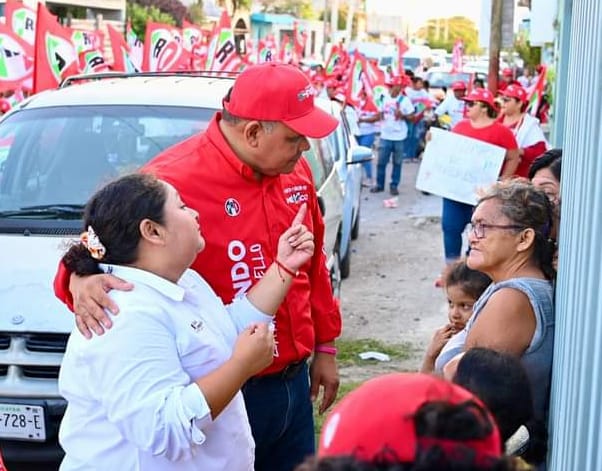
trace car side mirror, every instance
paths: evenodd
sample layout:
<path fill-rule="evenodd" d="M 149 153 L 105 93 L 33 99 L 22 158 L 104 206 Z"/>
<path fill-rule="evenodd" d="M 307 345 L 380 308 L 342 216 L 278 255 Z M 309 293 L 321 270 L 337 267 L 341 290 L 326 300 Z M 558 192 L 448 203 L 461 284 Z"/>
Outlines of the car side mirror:
<path fill-rule="evenodd" d="M 373 160 L 373 153 L 372 149 L 364 146 L 354 146 L 351 150 L 351 155 L 349 161 L 348 159 L 348 164 L 358 164 L 366 162 L 369 162 Z"/>

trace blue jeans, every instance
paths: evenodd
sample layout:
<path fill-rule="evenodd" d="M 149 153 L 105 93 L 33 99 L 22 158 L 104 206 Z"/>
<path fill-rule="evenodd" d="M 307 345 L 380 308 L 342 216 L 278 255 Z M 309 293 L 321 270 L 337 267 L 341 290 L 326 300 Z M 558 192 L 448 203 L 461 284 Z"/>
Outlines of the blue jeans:
<path fill-rule="evenodd" d="M 401 176 L 401 167 L 404 149 L 404 140 L 394 141 L 381 138 L 378 152 L 377 173 L 377 187 L 384 188 L 385 182 L 385 173 L 386 167 L 390 159 L 391 155 L 393 155 L 392 164 L 392 170 L 390 186 L 391 189 L 398 187 Z"/>
<path fill-rule="evenodd" d="M 447 264 L 451 263 L 461 258 L 462 248 L 462 233 L 471 219 L 474 207 L 471 205 L 443 198 L 442 215 L 442 225 L 445 259 Z"/>
<path fill-rule="evenodd" d="M 363 146 L 370 148 L 373 146 L 375 140 L 376 132 L 371 134 L 361 135 L 356 136 L 357 144 Z M 372 161 L 362 163 L 366 178 L 372 180 Z"/>
<path fill-rule="evenodd" d="M 424 136 L 426 127 L 424 122 L 425 121 L 421 120 L 416 123 L 407 122 L 408 129 L 408 133 L 407 137 L 405 141 L 405 150 L 404 148 L 406 158 L 417 158 L 418 156 L 419 145 Z"/>
<path fill-rule="evenodd" d="M 256 444 L 255 459 L 255 471 L 291 471 L 307 457 L 315 453 L 315 442 L 312 404 L 310 399 L 308 367 L 306 363 L 294 377 L 287 379 L 275 376 L 256 377 L 249 380 L 242 389 L 253 435 Z"/>

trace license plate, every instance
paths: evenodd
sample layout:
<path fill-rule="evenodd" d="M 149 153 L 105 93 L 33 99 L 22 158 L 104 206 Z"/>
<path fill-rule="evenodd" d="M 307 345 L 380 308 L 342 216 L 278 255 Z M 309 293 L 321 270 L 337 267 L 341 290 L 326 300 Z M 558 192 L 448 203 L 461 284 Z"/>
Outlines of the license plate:
<path fill-rule="evenodd" d="M 43 441 L 46 439 L 44 415 L 44 407 L 22 404 L 0 404 L 0 438 L 33 441 Z"/>

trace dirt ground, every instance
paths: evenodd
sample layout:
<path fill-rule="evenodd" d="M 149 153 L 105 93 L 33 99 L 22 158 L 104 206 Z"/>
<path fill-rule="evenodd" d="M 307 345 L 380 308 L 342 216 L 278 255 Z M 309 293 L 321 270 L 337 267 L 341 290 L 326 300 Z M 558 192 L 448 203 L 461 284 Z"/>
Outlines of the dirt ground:
<path fill-rule="evenodd" d="M 343 282 L 341 300 L 343 315 L 343 339 L 376 339 L 387 344 L 409 343 L 411 347 L 410 357 L 406 360 L 386 362 L 360 361 L 360 365 L 340 368 L 341 382 L 361 381 L 380 373 L 392 371 L 413 371 L 419 369 L 423 354 L 434 330 L 446 322 L 446 306 L 443 290 L 434 286 L 434 281 L 442 267 L 443 256 L 440 223 L 441 199 L 435 196 L 425 195 L 415 189 L 415 180 L 420 163 L 404 162 L 402 169 L 402 181 L 396 209 L 384 207 L 383 200 L 391 198 L 388 192 L 372 194 L 367 187 L 363 189 L 360 222 L 360 236 L 352 245 L 351 276 Z"/>

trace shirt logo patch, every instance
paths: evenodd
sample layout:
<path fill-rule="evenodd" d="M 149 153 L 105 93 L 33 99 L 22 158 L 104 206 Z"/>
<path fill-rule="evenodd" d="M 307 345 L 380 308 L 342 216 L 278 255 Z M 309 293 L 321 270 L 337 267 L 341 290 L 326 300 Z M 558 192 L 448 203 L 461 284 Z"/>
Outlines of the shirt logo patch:
<path fill-rule="evenodd" d="M 200 332 L 202 329 L 203 331 L 204 326 L 203 322 L 199 320 L 195 320 L 191 322 L 190 326 L 194 332 Z"/>
<path fill-rule="evenodd" d="M 226 214 L 232 217 L 238 216 L 240 213 L 241 208 L 239 203 L 236 199 L 232 198 L 228 198 L 225 203 L 225 206 L 224 206 Z"/>

